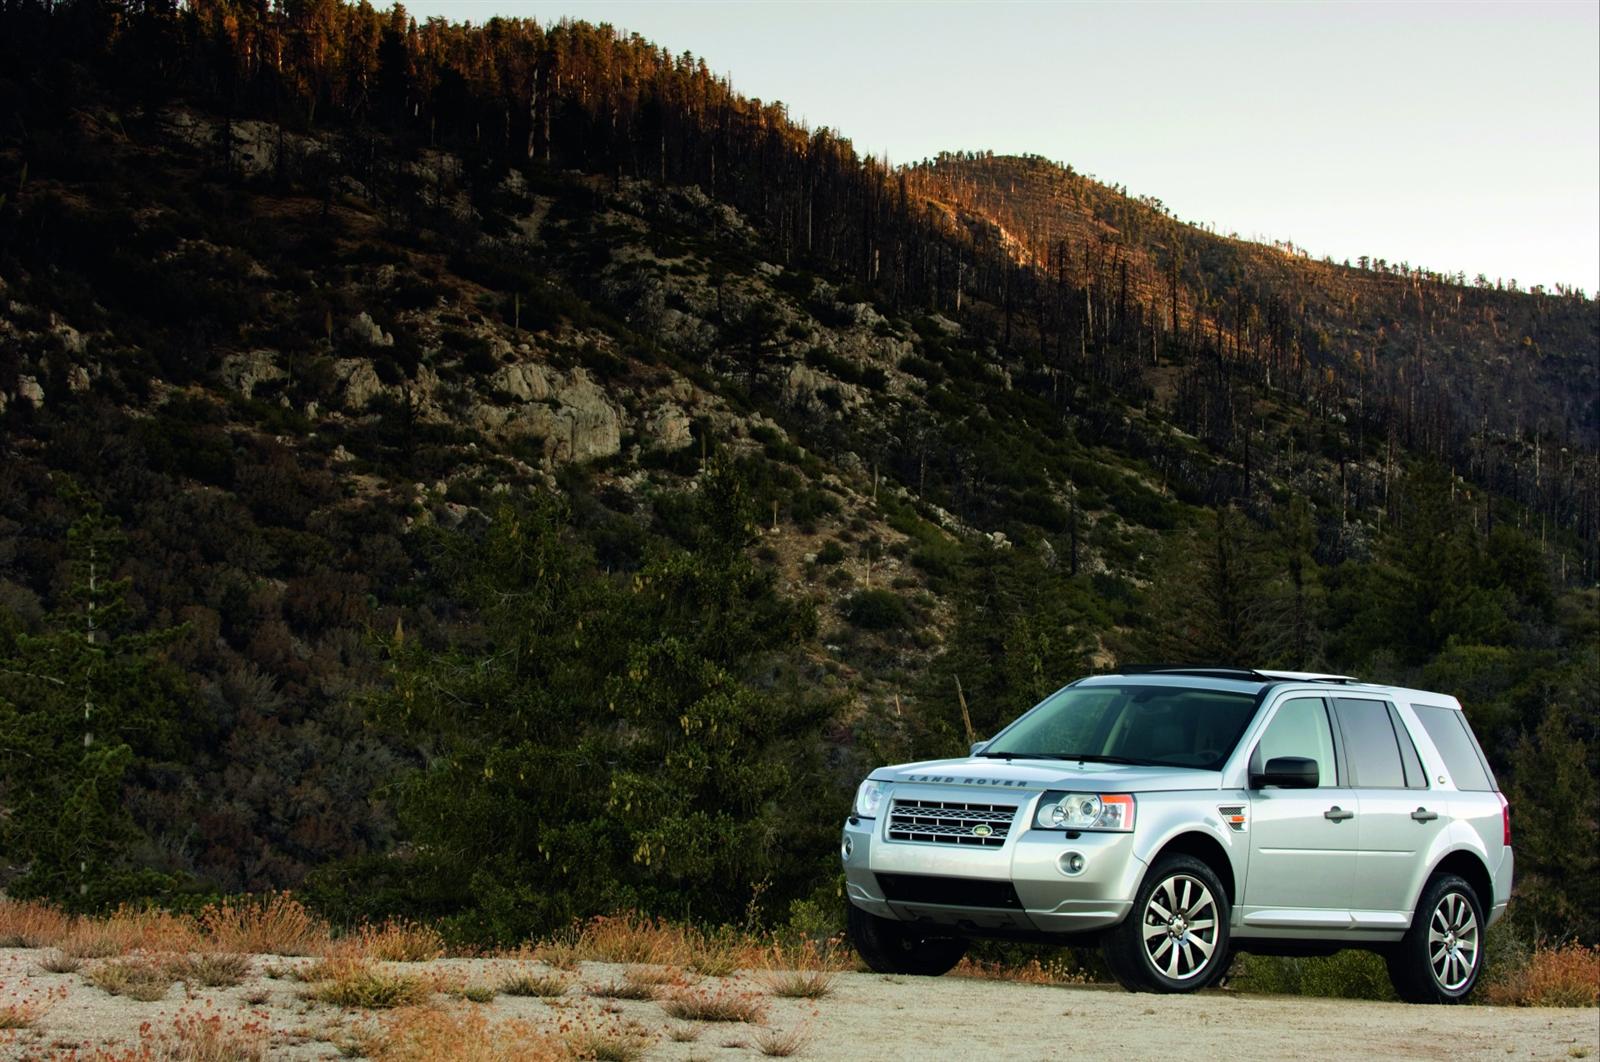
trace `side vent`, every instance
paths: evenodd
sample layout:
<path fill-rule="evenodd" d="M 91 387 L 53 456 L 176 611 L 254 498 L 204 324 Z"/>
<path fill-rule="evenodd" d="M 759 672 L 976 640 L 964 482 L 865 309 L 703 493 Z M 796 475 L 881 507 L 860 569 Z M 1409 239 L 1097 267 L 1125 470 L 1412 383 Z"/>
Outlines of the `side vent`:
<path fill-rule="evenodd" d="M 1225 805 L 1218 808 L 1219 814 L 1222 820 L 1232 832 L 1239 833 L 1247 832 L 1248 824 L 1247 807 L 1243 805 Z"/>

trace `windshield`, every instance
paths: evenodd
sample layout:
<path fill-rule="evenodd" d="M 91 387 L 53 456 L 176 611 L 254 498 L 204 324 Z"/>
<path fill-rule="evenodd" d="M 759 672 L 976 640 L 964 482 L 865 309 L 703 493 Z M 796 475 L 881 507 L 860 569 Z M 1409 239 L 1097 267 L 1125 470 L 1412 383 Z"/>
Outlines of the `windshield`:
<path fill-rule="evenodd" d="M 1252 694 L 1170 686 L 1134 685 L 1120 686 L 1100 685 L 1062 689 L 1015 723 L 980 754 L 986 757 L 1042 758 L 1221 769 L 1255 712 L 1259 700 Z"/>

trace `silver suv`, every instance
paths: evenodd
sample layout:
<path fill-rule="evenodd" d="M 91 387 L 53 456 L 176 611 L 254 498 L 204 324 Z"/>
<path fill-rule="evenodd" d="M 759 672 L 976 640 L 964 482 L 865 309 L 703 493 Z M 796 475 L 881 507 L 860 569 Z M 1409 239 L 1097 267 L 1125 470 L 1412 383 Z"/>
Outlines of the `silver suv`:
<path fill-rule="evenodd" d="M 1470 995 L 1482 966 L 1485 928 L 1503 915 L 1512 885 L 1510 812 L 1456 698 L 1338 676 L 1269 671 L 1165 668 L 1087 678 L 1064 687 L 973 750 L 971 757 L 878 768 L 861 785 L 841 838 L 852 941 L 868 965 L 881 972 L 939 975 L 956 965 L 974 937 L 1066 944 L 1099 941 L 1116 980 L 1134 991 L 1185 992 L 1215 984 L 1235 951 L 1304 955 L 1355 947 L 1381 952 L 1401 999 L 1450 1004 Z"/>

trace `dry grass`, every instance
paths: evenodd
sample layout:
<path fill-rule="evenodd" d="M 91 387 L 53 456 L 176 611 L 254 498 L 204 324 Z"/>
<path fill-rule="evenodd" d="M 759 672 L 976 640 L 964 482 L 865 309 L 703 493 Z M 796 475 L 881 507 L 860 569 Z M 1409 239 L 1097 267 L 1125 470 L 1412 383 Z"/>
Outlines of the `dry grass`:
<path fill-rule="evenodd" d="M 38 962 L 38 968 L 44 972 L 54 974 L 68 974 L 77 972 L 82 967 L 82 960 L 57 950 L 51 952 Z"/>
<path fill-rule="evenodd" d="M 199 921 L 212 946 L 222 951 L 293 956 L 320 954 L 329 947 L 328 927 L 288 893 L 276 893 L 260 898 L 248 898 L 209 905 L 201 913 Z"/>
<path fill-rule="evenodd" d="M 774 995 L 781 998 L 810 999 L 814 1000 L 824 998 L 831 992 L 837 975 L 825 970 L 771 970 L 763 973 L 758 980 Z"/>
<path fill-rule="evenodd" d="M 381 961 L 402 962 L 425 962 L 441 957 L 445 952 L 445 941 L 437 929 L 416 922 L 401 920 L 389 920 L 377 926 L 363 925 L 354 934 L 336 943 L 334 951 L 349 945 L 368 958 Z"/>
<path fill-rule="evenodd" d="M 42 994 L 7 993 L 11 998 L 0 999 L 0 1033 L 31 1028 L 64 993 L 54 992 Z M 0 1036 L 0 1045 L 4 1044 L 7 1038 Z M 0 982 L 0 989 L 4 989 L 4 984 Z"/>
<path fill-rule="evenodd" d="M 569 980 L 564 976 L 538 973 L 526 970 L 519 970 L 507 976 L 500 984 L 499 991 L 507 996 L 553 998 L 565 995 L 569 986 Z"/>
<path fill-rule="evenodd" d="M 755 1038 L 755 1045 L 762 1054 L 769 1057 L 788 1057 L 799 1053 L 812 1039 L 810 1032 L 801 1025 L 786 1031 L 771 1029 L 765 1029 L 758 1032 Z"/>
<path fill-rule="evenodd" d="M 361 959 L 328 960 L 320 965 L 318 981 L 306 992 L 306 998 L 342 1007 L 369 1009 L 387 1009 L 418 1006 L 428 1001 L 433 987 L 419 977 L 387 971 Z"/>
<path fill-rule="evenodd" d="M 270 1056 L 270 1034 L 266 1023 L 254 1019 L 238 1020 L 218 1014 L 200 1014 L 180 1010 L 167 1028 L 157 1028 L 148 1024 L 141 1029 L 140 1052 L 135 1057 L 141 1060 L 151 1059 L 160 1062 L 264 1062 Z"/>
<path fill-rule="evenodd" d="M 571 1057 L 563 1041 L 518 1020 L 492 1022 L 475 1007 L 462 1013 L 426 1007 L 398 1011 L 374 1034 L 358 1046 L 373 1062 L 559 1062 Z"/>
<path fill-rule="evenodd" d="M 951 972 L 950 976 L 966 977 L 978 979 L 1007 981 L 1038 985 L 1079 984 L 1087 983 L 1089 979 L 1086 974 L 1064 963 L 1054 962 L 1042 965 L 1036 958 L 1019 965 L 983 962 L 964 957 Z"/>
<path fill-rule="evenodd" d="M 167 970 L 174 978 L 192 986 L 217 987 L 230 987 L 240 984 L 249 976 L 252 964 L 249 956 L 237 954 L 217 952 L 182 956 L 168 961 Z"/>
<path fill-rule="evenodd" d="M 101 962 L 88 972 L 87 980 L 110 995 L 121 996 L 143 1002 L 154 1002 L 164 998 L 176 980 L 169 971 L 165 963 L 144 959 L 119 959 Z"/>
<path fill-rule="evenodd" d="M 451 993 L 471 1003 L 484 1004 L 492 1002 L 496 996 L 498 991 L 495 986 L 481 983 L 469 983 L 461 986 Z"/>
<path fill-rule="evenodd" d="M 688 1023 L 680 1023 L 667 1028 L 667 1037 L 674 1042 L 684 1043 L 697 1041 L 701 1033 L 701 1027 Z"/>
<path fill-rule="evenodd" d="M 600 1062 L 634 1062 L 644 1056 L 654 1042 L 654 1038 L 637 1025 L 630 1025 L 593 1029 L 579 1029 L 568 1033 L 565 1039 L 566 1046 L 573 1058 Z"/>
<path fill-rule="evenodd" d="M 597 998 L 632 1000 L 649 1000 L 655 998 L 658 991 L 657 986 L 623 979 L 589 987 L 588 994 Z"/>
<path fill-rule="evenodd" d="M 1600 947 L 1573 943 L 1558 947 L 1540 947 L 1534 951 L 1526 966 L 1510 975 L 1502 982 L 1489 986 L 1487 992 L 1488 1002 L 1499 1005 L 1549 1007 L 1593 1007 L 1600 1003 Z"/>
<path fill-rule="evenodd" d="M 729 930 L 708 932 L 689 925 L 674 924 L 632 913 L 594 918 L 540 944 L 534 951 L 534 956 L 558 968 L 571 969 L 580 961 L 689 968 L 710 976 L 724 976 L 738 969 L 760 965 L 769 948 L 756 938 Z"/>
<path fill-rule="evenodd" d="M 40 948 L 57 944 L 70 931 L 72 919 L 56 908 L 36 902 L 0 899 L 0 947 Z"/>
<path fill-rule="evenodd" d="M 722 985 L 710 990 L 683 989 L 667 997 L 661 1004 L 666 1013 L 675 1018 L 691 1021 L 760 1023 L 765 1019 L 767 1003 L 755 994 Z"/>

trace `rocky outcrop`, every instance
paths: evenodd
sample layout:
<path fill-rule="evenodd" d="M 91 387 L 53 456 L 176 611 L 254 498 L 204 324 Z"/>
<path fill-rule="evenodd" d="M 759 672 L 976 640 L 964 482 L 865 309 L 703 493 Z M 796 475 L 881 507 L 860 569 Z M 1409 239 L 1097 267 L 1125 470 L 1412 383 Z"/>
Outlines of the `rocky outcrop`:
<path fill-rule="evenodd" d="M 346 334 L 371 347 L 393 347 L 394 337 L 382 329 L 366 311 L 362 311 L 346 325 Z"/>
<path fill-rule="evenodd" d="M 548 399 L 552 393 L 549 373 L 543 366 L 526 362 L 504 366 L 495 372 L 491 380 L 492 385 L 498 390 L 519 400 L 527 402 L 539 402 Z"/>
<path fill-rule="evenodd" d="M 252 397 L 255 387 L 262 383 L 285 379 L 287 374 L 278 364 L 276 352 L 270 350 L 260 349 L 242 353 L 230 354 L 223 359 L 220 371 L 224 384 L 247 397 Z"/>
<path fill-rule="evenodd" d="M 647 447 L 667 451 L 677 451 L 692 445 L 693 440 L 691 420 L 685 411 L 675 404 L 668 403 L 657 407 L 645 417 L 641 426 Z"/>
<path fill-rule="evenodd" d="M 369 360 L 362 358 L 343 358 L 334 362 L 334 372 L 343 389 L 343 402 L 346 408 L 353 411 L 363 410 L 376 397 L 384 392 L 385 387 Z"/>

